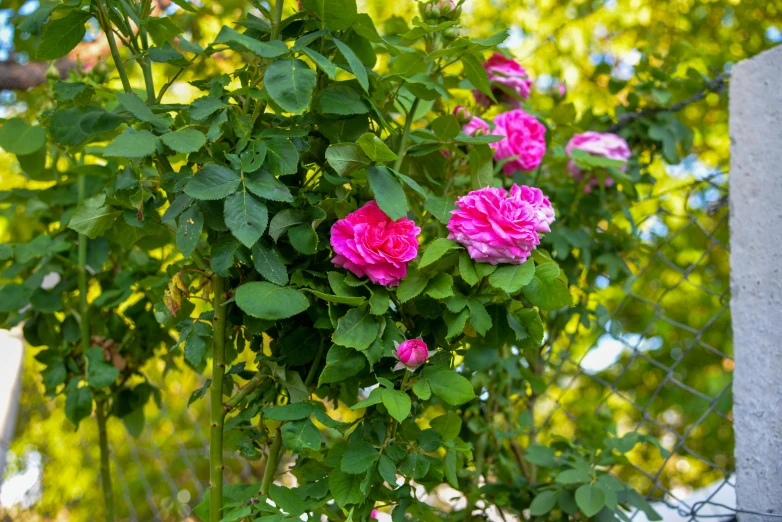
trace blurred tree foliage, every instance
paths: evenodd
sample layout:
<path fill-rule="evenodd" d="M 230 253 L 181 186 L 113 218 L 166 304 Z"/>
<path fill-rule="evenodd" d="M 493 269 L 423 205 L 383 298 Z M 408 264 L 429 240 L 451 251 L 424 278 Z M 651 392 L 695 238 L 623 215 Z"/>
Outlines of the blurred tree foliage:
<path fill-rule="evenodd" d="M 617 216 L 614 227 L 640 227 L 643 248 L 617 264 L 615 275 L 608 268 L 601 286 L 583 304 L 584 316 L 574 315 L 549 341 L 560 371 L 548 376 L 559 384 L 537 403 L 535 422 L 544 425 L 540 438 L 604 435 L 596 426 L 613 425 L 621 432 L 639 429 L 659 437 L 675 454 L 665 465 L 659 481 L 666 488 L 705 486 L 723 475 L 717 468 L 732 470 L 731 395 L 723 390 L 731 381 L 732 355 L 729 313 L 725 310 L 729 283 L 728 234 L 723 197 L 726 177 L 714 177 L 714 184 L 693 182 L 699 171 L 725 171 L 729 152 L 727 99 L 719 81 L 712 91 L 703 91 L 704 78 L 713 79 L 730 73 L 731 65 L 775 45 L 782 22 L 782 1 L 613 0 L 600 2 L 466 0 L 464 21 L 474 37 L 485 37 L 511 26 L 511 38 L 506 45 L 537 81 L 536 105 L 544 112 L 556 104 L 545 92 L 552 80 L 561 79 L 568 88 L 568 102 L 559 109 L 577 114 L 582 126 L 601 130 L 620 122 L 622 132 L 649 148 L 640 160 L 658 182 L 642 189 L 644 202 Z M 46 472 L 42 478 L 43 495 L 31 514 L 14 513 L 13 519 L 91 520 L 101 501 L 91 468 L 97 460 L 96 431 L 91 424 L 76 434 L 61 409 L 40 395 L 39 364 L 28 356 L 18 435 L 12 449 L 18 457 L 34 448 L 45 456 Z M 202 474 L 208 465 L 203 455 L 189 453 L 194 448 L 203 448 L 198 423 L 184 417 L 188 393 L 199 386 L 190 371 L 163 376 L 162 367 L 147 369 L 166 386 L 168 413 L 149 403 L 147 421 L 153 427 L 137 447 L 124 444 L 127 435 L 119 422 L 110 425 L 117 469 L 125 473 L 129 491 L 118 491 L 119 496 L 141 499 L 148 495 L 143 483 L 166 478 L 146 452 L 162 446 L 172 453 L 161 457 L 174 465 L 166 471 L 187 494 L 177 491 L 157 492 L 153 504 L 166 506 L 162 517 L 179 521 L 199 494 L 196 484 L 185 482 L 194 468 Z M 213 40 L 220 28 L 253 9 L 248 1 L 205 2 L 202 14 L 179 13 L 177 23 L 195 39 Z M 633 346 L 646 342 L 658 347 L 633 355 L 627 349 L 615 364 L 597 374 L 598 380 L 579 373 L 576 362 L 607 335 Z M 166 102 L 190 102 L 199 92 L 187 83 L 203 74 L 234 69 L 220 54 L 181 75 L 165 97 Z M 0 216 L 0 242 L 28 242 L 40 227 L 11 205 Z M 47 187 L 50 182 L 24 178 L 13 155 L 0 152 L 0 190 Z M 377 21 L 411 18 L 417 9 L 414 1 L 378 2 L 366 0 L 358 7 Z M 44 100 L 39 89 L 2 94 L 2 110 L 8 118 Z M 629 460 L 654 476 L 663 463 L 656 449 L 646 444 L 629 453 Z M 26 63 L 36 42 L 14 33 L 9 61 Z M 618 471 L 635 486 L 658 495 L 652 480 L 629 465 Z M 30 13 L 30 2 L 1 0 L 0 9 L 10 10 L 11 18 Z M 151 518 L 151 506 L 135 505 L 139 521 Z M 177 72 L 173 66 L 154 81 L 161 86 Z M 140 68 L 130 68 L 134 84 L 142 84 Z M 675 115 L 662 109 L 690 100 Z M 634 119 L 622 116 L 646 109 L 647 117 Z M 95 66 L 100 74 L 108 57 L 100 54 Z M 691 153 L 681 168 L 672 171 L 669 167 Z M 175 13 L 176 5 L 161 1 L 159 6 Z M 554 233 L 545 247 L 556 250 Z M 236 463 L 235 476 L 248 472 Z"/>

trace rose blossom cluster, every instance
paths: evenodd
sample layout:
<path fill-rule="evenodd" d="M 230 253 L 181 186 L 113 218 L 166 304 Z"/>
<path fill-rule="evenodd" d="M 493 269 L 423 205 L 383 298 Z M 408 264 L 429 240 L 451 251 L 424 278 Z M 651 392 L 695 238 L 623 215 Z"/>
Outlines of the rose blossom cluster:
<path fill-rule="evenodd" d="M 464 246 L 472 259 L 495 265 L 499 263 L 520 264 L 526 261 L 532 251 L 540 242 L 539 232 L 549 232 L 551 223 L 555 220 L 554 212 L 549 200 L 538 188 L 514 185 L 509 192 L 502 188 L 486 188 L 474 191 L 457 199 L 455 209 L 447 226 L 449 233 L 448 238 L 456 241 Z"/>
<path fill-rule="evenodd" d="M 571 157 L 574 149 L 578 149 L 592 155 L 620 161 L 627 162 L 631 156 L 631 152 L 626 140 L 616 134 L 588 131 L 573 136 L 566 146 L 565 151 Z M 569 160 L 568 169 L 575 179 L 579 181 L 583 180 L 585 174 L 578 166 L 574 160 Z M 600 182 L 597 177 L 592 177 L 583 188 L 588 194 L 592 189 L 600 186 Z M 607 176 L 604 183 L 607 188 L 613 185 L 613 179 Z M 624 171 L 627 165 L 621 165 L 620 170 Z"/>
<path fill-rule="evenodd" d="M 358 277 L 367 276 L 372 282 L 388 286 L 397 286 L 407 271 L 407 264 L 417 256 L 419 246 L 417 237 L 422 230 L 406 217 L 393 222 L 379 207 L 373 199 L 359 209 L 334 224 L 331 230 L 331 244 L 335 254 L 332 263 L 351 272 Z"/>

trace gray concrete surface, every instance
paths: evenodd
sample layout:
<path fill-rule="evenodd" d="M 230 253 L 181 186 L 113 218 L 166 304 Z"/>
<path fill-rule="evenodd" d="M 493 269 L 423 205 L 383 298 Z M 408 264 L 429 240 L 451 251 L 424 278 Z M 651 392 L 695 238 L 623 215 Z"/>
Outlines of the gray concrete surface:
<path fill-rule="evenodd" d="M 12 331 L 0 330 L 0 486 L 3 481 L 3 472 L 5 467 L 7 451 L 14 434 L 21 386 L 22 365 L 24 350 L 21 328 Z"/>
<path fill-rule="evenodd" d="M 735 355 L 734 392 L 734 418 L 738 508 L 763 514 L 739 514 L 739 522 L 753 522 L 782 520 L 769 514 L 782 515 L 782 86 L 782 45 L 734 66 L 730 87 L 730 131 L 731 141 L 730 200 L 732 317 Z"/>

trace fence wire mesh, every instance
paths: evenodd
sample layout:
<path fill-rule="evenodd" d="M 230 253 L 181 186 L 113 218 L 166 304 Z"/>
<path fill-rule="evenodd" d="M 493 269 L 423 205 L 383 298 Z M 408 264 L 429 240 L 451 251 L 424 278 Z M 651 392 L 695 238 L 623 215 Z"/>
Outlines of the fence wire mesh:
<path fill-rule="evenodd" d="M 615 283 L 612 270 L 599 280 L 600 290 L 589 299 L 593 318 L 575 317 L 564 333 L 551 340 L 546 353 L 552 387 L 535 401 L 535 439 L 542 442 L 556 435 L 568 437 L 588 432 L 610 420 L 619 435 L 635 431 L 655 437 L 670 454 L 666 456 L 652 444 L 640 444 L 627 455 L 627 462 L 613 471 L 663 508 L 670 507 L 663 520 L 731 520 L 735 495 L 731 388 L 733 363 L 729 303 L 727 176 L 719 172 L 698 178 L 672 175 L 628 211 L 626 225 L 638 233 L 642 246 L 625 262 L 632 275 L 622 283 Z M 201 385 L 191 372 L 165 372 L 162 366 L 150 369 L 149 376 L 162 390 L 167 402 L 147 408 L 146 429 L 135 439 L 118 422 L 111 429 L 112 467 L 119 519 L 132 521 L 187 520 L 208 486 L 208 412 L 205 399 L 187 409 L 188 394 Z M 77 460 L 90 471 L 98 463 L 97 432 L 91 422 L 81 425 L 78 452 L 53 446 L 42 450 L 42 465 L 36 482 L 38 498 L 47 492 L 45 469 L 62 469 Z M 260 474 L 254 463 L 226 453 L 226 476 L 229 481 L 249 481 Z M 41 403 L 36 414 L 42 419 L 54 416 L 58 406 Z M 25 383 L 25 394 L 36 389 L 33 381 Z M 642 514 L 629 513 L 629 520 L 645 520 Z"/>

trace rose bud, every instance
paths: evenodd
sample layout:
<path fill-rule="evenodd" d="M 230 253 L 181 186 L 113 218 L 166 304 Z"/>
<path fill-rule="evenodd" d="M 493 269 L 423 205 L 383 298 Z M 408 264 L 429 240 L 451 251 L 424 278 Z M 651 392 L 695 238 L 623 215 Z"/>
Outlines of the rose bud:
<path fill-rule="evenodd" d="M 400 344 L 395 341 L 396 350 L 394 355 L 399 361 L 394 368 L 394 371 L 405 368 L 413 371 L 419 366 L 423 364 L 430 356 L 434 355 L 435 351 L 430 351 L 425 343 L 422 339 L 418 338 L 404 341 Z"/>
<path fill-rule="evenodd" d="M 473 117 L 471 113 L 463 106 L 457 106 L 453 113 L 459 123 L 462 125 L 469 124 Z"/>

